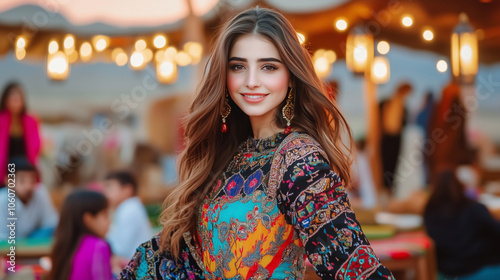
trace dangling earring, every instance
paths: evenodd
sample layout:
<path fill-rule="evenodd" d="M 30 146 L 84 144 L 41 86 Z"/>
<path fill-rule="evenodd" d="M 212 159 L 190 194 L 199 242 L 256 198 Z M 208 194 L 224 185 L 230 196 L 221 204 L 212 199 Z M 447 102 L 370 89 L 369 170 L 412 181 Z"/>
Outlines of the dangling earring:
<path fill-rule="evenodd" d="M 291 130 L 291 120 L 293 119 L 294 115 L 294 99 L 292 93 L 292 89 L 294 88 L 290 88 L 288 95 L 286 104 L 282 109 L 283 118 L 287 121 L 287 125 L 284 132 L 285 134 L 289 134 Z"/>
<path fill-rule="evenodd" d="M 227 126 L 226 119 L 230 113 L 231 111 L 231 106 L 229 105 L 228 94 L 227 90 L 226 88 L 225 98 L 225 102 L 223 107 L 221 111 L 222 121 L 222 125 L 221 129 L 222 133 L 223 133 L 227 132 L 228 128 Z"/>

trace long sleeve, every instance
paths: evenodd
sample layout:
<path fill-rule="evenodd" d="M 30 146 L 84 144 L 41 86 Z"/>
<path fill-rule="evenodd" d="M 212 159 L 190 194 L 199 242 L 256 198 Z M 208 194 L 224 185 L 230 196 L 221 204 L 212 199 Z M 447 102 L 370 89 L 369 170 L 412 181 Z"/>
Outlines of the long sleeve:
<path fill-rule="evenodd" d="M 341 180 L 337 174 L 332 171 L 325 158 L 319 145 L 309 140 L 300 140 L 290 144 L 282 150 L 283 162 L 280 169 L 285 171 L 278 186 L 277 197 L 280 211 L 285 214 L 287 222 L 293 225 L 303 244 L 309 261 L 313 264 L 317 274 L 323 279 L 394 279 L 389 270 L 382 266 L 362 231 L 351 208 Z"/>

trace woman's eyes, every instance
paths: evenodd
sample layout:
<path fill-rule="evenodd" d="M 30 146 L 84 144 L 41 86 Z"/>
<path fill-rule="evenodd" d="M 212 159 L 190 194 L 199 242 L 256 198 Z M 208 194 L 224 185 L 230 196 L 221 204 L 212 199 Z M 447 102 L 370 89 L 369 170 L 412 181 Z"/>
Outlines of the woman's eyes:
<path fill-rule="evenodd" d="M 234 70 L 238 71 L 244 69 L 244 66 L 242 65 L 236 64 L 234 64 L 229 67 L 233 70 Z"/>
<path fill-rule="evenodd" d="M 266 71 L 273 71 L 279 68 L 271 64 L 267 64 L 262 66 L 262 69 Z M 245 69 L 245 66 L 244 66 L 240 64 L 234 64 L 230 66 L 230 70 L 231 69 L 235 71 L 239 71 Z"/>
<path fill-rule="evenodd" d="M 266 70 L 270 71 L 278 69 L 276 66 L 272 65 L 265 65 L 262 67 Z"/>

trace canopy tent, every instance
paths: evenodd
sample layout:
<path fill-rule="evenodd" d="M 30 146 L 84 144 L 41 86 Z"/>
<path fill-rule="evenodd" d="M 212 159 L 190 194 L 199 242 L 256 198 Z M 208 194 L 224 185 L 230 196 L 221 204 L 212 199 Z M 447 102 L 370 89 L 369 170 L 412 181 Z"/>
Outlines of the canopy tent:
<path fill-rule="evenodd" d="M 368 0 L 334 1 L 320 0 L 298 1 L 293 4 L 285 0 L 231 0 L 212 1 L 191 0 L 193 14 L 202 20 L 206 37 L 212 38 L 218 27 L 228 17 L 249 6 L 257 5 L 279 9 L 306 38 L 306 42 L 312 50 L 323 48 L 334 50 L 339 58 L 345 57 L 345 43 L 348 32 L 337 30 L 334 25 L 337 19 L 342 18 L 346 20 L 349 29 L 355 26 L 360 26 L 373 34 L 376 40 L 384 40 L 413 48 L 432 51 L 447 56 L 450 52 L 450 35 L 458 20 L 459 13 L 464 12 L 468 15 L 471 24 L 477 31 L 479 39 L 479 60 L 484 63 L 494 63 L 500 61 L 500 16 L 500 2 L 487 0 L 461 1 L 444 0 L 440 1 Z M 29 38 L 26 48 L 28 58 L 46 58 L 48 42 L 55 38 L 62 38 L 69 33 L 76 35 L 76 41 L 88 40 L 92 35 L 103 34 L 111 36 L 110 47 L 126 48 L 132 46 L 138 37 L 151 36 L 158 32 L 166 33 L 170 45 L 177 46 L 186 41 L 186 36 L 194 37 L 183 25 L 189 17 L 189 1 L 163 0 L 155 0 L 141 1 L 141 7 L 125 1 L 109 1 L 111 4 L 94 6 L 91 11 L 85 11 L 83 7 L 92 5 L 87 1 L 68 1 L 65 6 L 18 6 L 24 4 L 39 3 L 33 0 L 5 0 L 0 5 L 0 36 L 11 40 L 0 40 L 0 57 L 13 49 L 15 36 L 25 33 Z M 434 37 L 432 41 L 422 40 L 422 33 L 425 27 L 433 31 Z M 400 23 L 403 15 L 410 15 L 413 19 L 413 26 L 405 27 Z M 80 9 L 82 15 L 77 17 L 76 9 Z M 111 5 L 122 8 L 110 9 Z M 76 25 L 72 23 L 84 23 L 87 25 Z M 164 8 L 164 14 L 157 11 Z"/>

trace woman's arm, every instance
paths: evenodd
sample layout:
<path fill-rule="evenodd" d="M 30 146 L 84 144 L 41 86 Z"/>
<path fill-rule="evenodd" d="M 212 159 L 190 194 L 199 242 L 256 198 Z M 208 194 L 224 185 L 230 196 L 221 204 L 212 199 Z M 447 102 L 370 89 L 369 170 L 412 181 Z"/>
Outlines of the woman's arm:
<path fill-rule="evenodd" d="M 277 195 L 280 211 L 286 215 L 287 222 L 293 225 L 303 242 L 307 256 L 318 274 L 323 279 L 356 279 L 363 275 L 367 279 L 394 279 L 391 273 L 379 262 L 354 215 L 339 176 L 332 171 L 325 158 L 321 153 L 321 149 L 317 143 L 302 140 L 288 145 L 286 151 L 282 151 L 285 172 L 279 186 Z"/>

